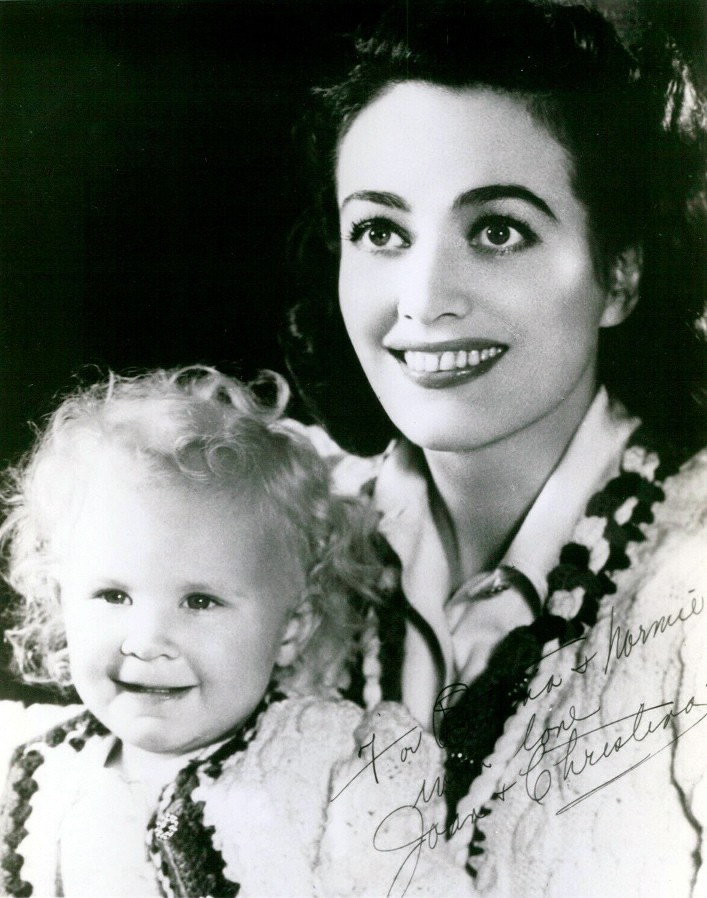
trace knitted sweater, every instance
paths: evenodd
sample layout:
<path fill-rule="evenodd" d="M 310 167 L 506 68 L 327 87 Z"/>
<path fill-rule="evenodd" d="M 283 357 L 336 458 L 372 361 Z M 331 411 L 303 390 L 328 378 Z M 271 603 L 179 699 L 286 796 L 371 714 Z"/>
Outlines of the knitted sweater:
<path fill-rule="evenodd" d="M 491 812 L 480 822 L 471 861 L 477 873 L 474 883 L 479 895 L 497 898 L 707 898 L 707 834 L 707 456 L 703 450 L 663 484 L 665 499 L 653 506 L 653 521 L 638 525 L 643 537 L 627 545 L 629 566 L 611 574 L 617 590 L 601 599 L 596 623 L 577 640 L 561 649 L 557 641 L 544 646 L 544 659 L 528 690 L 529 697 L 506 722 L 504 731 L 455 813 L 462 822 L 471 813 Z M 320 436 L 322 454 L 330 457 L 339 490 L 371 492 L 381 460 L 348 458 Z M 551 595 L 552 613 L 570 618 L 578 611 L 572 590 Z M 592 543 L 590 531 L 602 520 L 585 516 L 566 542 Z M 599 538 L 591 555 L 610 551 Z M 392 608 L 394 625 L 400 633 L 400 609 Z M 614 514 L 631 516 L 631 500 Z M 387 622 L 383 612 L 380 631 L 386 632 Z"/>
<path fill-rule="evenodd" d="M 665 484 L 666 500 L 654 508 L 654 522 L 643 526 L 647 540 L 629 546 L 630 567 L 614 576 L 618 592 L 602 601 L 596 626 L 582 640 L 554 653 L 552 643 L 529 690 L 532 697 L 510 720 L 458 813 L 486 803 L 493 813 L 480 825 L 486 836 L 485 850 L 476 860 L 478 893 L 495 898 L 699 898 L 707 897 L 707 871 L 702 861 L 707 855 L 707 473 L 707 452 L 701 453 Z"/>
<path fill-rule="evenodd" d="M 214 763 L 199 765 L 189 799 L 198 812 L 197 828 L 181 843 L 169 826 L 182 827 L 179 806 L 184 804 L 173 783 L 164 790 L 148 835 L 157 880 L 164 895 L 199 896 L 184 884 L 199 878 L 206 854 L 215 850 L 227 884 L 222 894 L 256 898 L 328 898 L 396 895 L 437 896 L 440 881 L 445 883 L 445 895 L 465 897 L 473 892 L 461 865 L 455 866 L 448 843 L 432 836 L 445 825 L 441 799 L 431 786 L 441 772 L 441 751 L 429 735 L 423 733 L 401 706 L 386 703 L 366 714 L 350 702 L 298 697 L 273 703 L 259 718 L 256 734 L 246 749 L 227 757 L 214 776 Z M 115 741 L 85 712 L 73 721 L 25 744 L 14 754 L 3 804 L 1 866 L 4 893 L 43 896 L 63 894 L 58 843 L 66 810 L 93 758 L 107 754 L 89 750 L 97 742 Z M 0 711 L 5 764 L 12 732 L 20 733 L 24 715 L 15 703 L 2 703 Z M 55 720 L 59 710 L 45 709 Z M 35 721 L 38 709 L 29 709 Z"/>

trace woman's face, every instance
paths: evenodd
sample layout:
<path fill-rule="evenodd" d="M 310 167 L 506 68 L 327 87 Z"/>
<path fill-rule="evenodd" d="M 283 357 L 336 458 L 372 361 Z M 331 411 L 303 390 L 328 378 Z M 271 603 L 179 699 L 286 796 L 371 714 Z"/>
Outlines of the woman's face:
<path fill-rule="evenodd" d="M 416 81 L 395 85 L 359 113 L 340 143 L 337 168 L 337 191 L 341 228 L 340 304 L 347 330 L 371 385 L 392 421 L 411 441 L 427 449 L 462 451 L 488 445 L 529 427 L 549 434 L 564 422 L 570 434 L 594 396 L 599 327 L 619 322 L 612 295 L 599 284 L 592 262 L 586 210 L 575 197 L 570 182 L 571 163 L 563 147 L 530 114 L 521 100 L 486 89 L 453 90 Z"/>

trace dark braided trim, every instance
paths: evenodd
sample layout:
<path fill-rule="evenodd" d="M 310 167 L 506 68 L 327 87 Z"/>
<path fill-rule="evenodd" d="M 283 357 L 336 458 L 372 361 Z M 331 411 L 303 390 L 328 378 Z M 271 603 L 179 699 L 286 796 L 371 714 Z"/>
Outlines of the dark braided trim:
<path fill-rule="evenodd" d="M 54 747 L 66 743 L 77 752 L 83 749 L 87 739 L 95 734 L 105 735 L 108 731 L 87 711 L 52 729 L 42 737 L 20 747 L 13 753 L 5 798 L 3 802 L 2 839 L 0 843 L 0 867 L 3 872 L 3 894 L 25 898 L 34 894 L 32 885 L 20 877 L 25 858 L 17 850 L 28 834 L 25 825 L 32 811 L 31 800 L 38 787 L 34 777 L 36 770 L 44 763 L 45 757 L 39 746 Z"/>
<path fill-rule="evenodd" d="M 472 782 L 481 771 L 484 759 L 490 755 L 505 726 L 505 722 L 528 697 L 528 685 L 537 671 L 546 644 L 557 639 L 564 646 L 595 625 L 602 598 L 617 591 L 611 575 L 630 566 L 627 550 L 630 544 L 644 541 L 645 537 L 639 525 L 653 522 L 653 505 L 665 499 L 660 483 L 623 470 L 589 501 L 585 515 L 606 518 L 603 536 L 610 546 L 609 556 L 603 568 L 596 573 L 589 569 L 590 550 L 577 543 L 566 544 L 561 551 L 559 563 L 548 575 L 548 598 L 557 590 L 584 589 L 584 599 L 577 615 L 569 620 L 547 613 L 542 614 L 530 625 L 512 630 L 495 649 L 484 672 L 464 692 L 458 703 L 450 708 L 442 694 L 437 710 L 442 711 L 442 722 L 438 729 L 439 741 L 447 751 L 445 792 L 448 805 L 448 827 L 453 823 L 459 801 L 468 794 Z M 469 846 L 468 872 L 474 877 L 473 857 L 484 852 L 480 844 L 486 838 L 477 822 Z M 677 470 L 681 458 L 675 453 L 669 453 L 661 462 L 655 474 L 665 477 Z M 619 525 L 613 515 L 632 496 L 638 500 L 628 521 Z M 644 447 L 644 432 L 639 428 L 628 446 Z M 448 699 L 457 687 L 448 687 Z M 485 808 L 482 816 L 487 816 L 491 809 Z"/>
<path fill-rule="evenodd" d="M 384 580 L 378 587 L 379 604 L 372 606 L 379 620 L 378 635 L 380 642 L 378 657 L 381 666 L 380 685 L 383 698 L 390 701 L 402 701 L 401 671 L 404 657 L 406 621 L 412 610 L 400 586 L 400 559 L 380 533 L 374 535 L 373 547 L 386 573 Z M 360 638 L 354 648 L 348 668 L 349 686 L 341 691 L 342 697 L 363 707 L 365 703 L 363 694 L 366 680 L 361 667 L 365 653 Z M 364 486 L 365 491 L 372 491 L 372 481 Z M 360 610 L 361 619 L 365 617 L 366 606 Z M 431 649 L 435 651 L 436 643 L 432 638 Z M 428 627 L 423 620 L 422 627 Z"/>
<path fill-rule="evenodd" d="M 245 751 L 255 736 L 260 718 L 270 705 L 287 697 L 281 692 L 273 690 L 266 695 L 236 735 L 205 759 L 191 761 L 178 775 L 173 786 L 167 788 L 148 826 L 149 845 L 153 858 L 158 859 L 161 874 L 171 894 L 185 898 L 204 896 L 211 898 L 235 898 L 241 885 L 225 877 L 225 860 L 213 844 L 214 826 L 205 826 L 203 817 L 204 803 L 192 801 L 192 794 L 199 784 L 199 774 L 215 779 L 221 775 L 226 761 L 236 754 Z"/>
<path fill-rule="evenodd" d="M 21 869 L 25 859 L 16 849 L 28 834 L 24 825 L 31 812 L 30 799 L 37 789 L 37 785 L 33 778 L 36 770 L 45 760 L 38 751 L 28 751 L 23 746 L 14 752 L 11 763 L 11 773 L 7 786 L 8 794 L 5 799 L 3 813 L 3 831 L 0 866 L 3 872 L 3 894 L 25 898 L 32 895 L 32 885 L 21 878 Z"/>
<path fill-rule="evenodd" d="M 400 673 L 403 665 L 407 614 L 410 607 L 401 587 L 399 573 L 401 566 L 399 558 L 385 540 L 379 535 L 378 553 L 385 567 L 389 568 L 397 574 L 393 578 L 393 583 L 382 595 L 382 606 L 379 612 L 379 619 L 385 621 L 385 626 L 379 627 L 381 674 L 380 678 L 382 694 L 385 700 L 402 701 L 402 683 Z"/>

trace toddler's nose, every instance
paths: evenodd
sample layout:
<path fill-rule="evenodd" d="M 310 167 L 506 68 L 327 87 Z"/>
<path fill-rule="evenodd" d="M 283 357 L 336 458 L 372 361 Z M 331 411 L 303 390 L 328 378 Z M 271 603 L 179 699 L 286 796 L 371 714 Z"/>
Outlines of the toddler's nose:
<path fill-rule="evenodd" d="M 174 659 L 180 654 L 172 638 L 172 627 L 170 626 L 169 615 L 156 609 L 149 610 L 133 608 L 128 616 L 128 624 L 120 650 L 124 656 L 133 656 L 144 661 L 156 660 L 161 657 Z"/>

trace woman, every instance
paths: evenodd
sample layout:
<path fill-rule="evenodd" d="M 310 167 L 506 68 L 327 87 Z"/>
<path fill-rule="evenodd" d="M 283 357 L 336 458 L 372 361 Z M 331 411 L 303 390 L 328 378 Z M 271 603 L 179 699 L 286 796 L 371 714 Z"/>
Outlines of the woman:
<path fill-rule="evenodd" d="M 306 283 L 291 328 L 300 357 L 299 382 L 335 436 L 366 429 L 378 437 L 386 428 L 366 424 L 350 353 L 339 342 L 341 323 L 398 440 L 385 454 L 364 463 L 332 453 L 340 480 L 370 491 L 381 516 L 380 530 L 401 564 L 403 595 L 383 612 L 380 626 L 383 693 L 402 699 L 448 749 L 449 831 L 468 829 L 469 870 L 480 893 L 500 898 L 707 895 L 707 876 L 700 864 L 707 803 L 704 751 L 707 697 L 707 565 L 707 453 L 690 456 L 704 440 L 704 411 L 695 404 L 705 360 L 696 323 L 704 308 L 704 115 L 686 66 L 670 43 L 645 39 L 640 59 L 625 49 L 603 17 L 584 8 L 470 0 L 394 11 L 373 37 L 358 39 L 356 64 L 345 79 L 321 91 L 310 146 L 321 177 L 318 214 L 338 268 L 338 303 Z M 363 672 L 369 682 L 378 669 L 369 661 Z M 340 407 L 332 416 L 328 390 Z"/>

